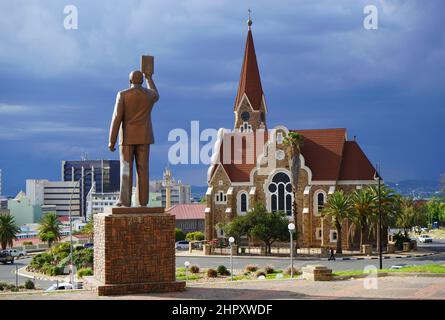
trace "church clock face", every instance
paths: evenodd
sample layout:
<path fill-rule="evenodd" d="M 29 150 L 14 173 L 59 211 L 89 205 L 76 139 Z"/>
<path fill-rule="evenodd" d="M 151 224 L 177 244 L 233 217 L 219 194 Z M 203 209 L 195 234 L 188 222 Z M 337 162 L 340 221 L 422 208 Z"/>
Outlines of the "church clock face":
<path fill-rule="evenodd" d="M 250 115 L 249 112 L 245 111 L 246 112 L 242 112 L 241 115 L 241 119 L 244 121 L 248 121 L 250 119 Z"/>

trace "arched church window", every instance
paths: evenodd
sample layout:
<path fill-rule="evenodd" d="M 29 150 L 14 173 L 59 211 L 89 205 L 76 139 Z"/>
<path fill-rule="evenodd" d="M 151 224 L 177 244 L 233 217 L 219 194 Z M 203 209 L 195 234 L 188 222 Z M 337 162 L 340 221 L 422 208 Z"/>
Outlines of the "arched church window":
<path fill-rule="evenodd" d="M 268 190 L 270 195 L 271 207 L 272 212 L 281 211 L 285 212 L 289 217 L 292 213 L 293 197 L 292 191 L 292 187 L 289 176 L 282 172 L 278 172 L 280 173 L 275 174 L 271 182 L 268 186 Z"/>

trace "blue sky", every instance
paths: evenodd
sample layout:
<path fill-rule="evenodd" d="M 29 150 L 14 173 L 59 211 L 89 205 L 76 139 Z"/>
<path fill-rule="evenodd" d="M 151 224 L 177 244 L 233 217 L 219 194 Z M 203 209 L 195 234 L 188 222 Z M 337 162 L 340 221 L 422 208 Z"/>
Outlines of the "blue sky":
<path fill-rule="evenodd" d="M 153 113 L 156 141 L 152 151 L 150 169 L 153 178 L 160 177 L 162 169 L 168 164 L 167 153 L 172 143 L 167 141 L 168 132 L 174 128 L 190 129 L 190 120 L 199 120 L 202 128 L 233 127 L 233 107 L 247 30 L 247 8 L 252 8 L 253 33 L 268 110 L 269 127 L 281 124 L 293 129 L 346 127 L 351 138 L 355 135 L 372 162 L 381 162 L 383 176 L 388 180 L 413 179 L 437 179 L 440 173 L 445 172 L 445 124 L 445 36 L 442 25 L 445 2 L 441 0 L 381 0 L 219 1 L 68 1 L 15 1 L 0 2 L 0 167 L 3 171 L 3 194 L 12 195 L 24 187 L 26 178 L 60 179 L 60 160 L 77 159 L 86 151 L 90 159 L 105 158 L 117 159 L 118 155 L 107 151 L 108 128 L 116 92 L 127 87 L 129 71 L 139 67 L 140 55 L 148 53 L 155 55 L 155 78 L 161 97 Z M 201 165 L 173 166 L 174 176 L 192 184 L 204 185 L 206 181 L 206 167 Z M 379 30 L 363 29 L 363 7 L 373 3 L 379 10 Z M 75 4 L 79 12 L 78 30 L 65 30 L 63 9 L 66 4 Z"/>

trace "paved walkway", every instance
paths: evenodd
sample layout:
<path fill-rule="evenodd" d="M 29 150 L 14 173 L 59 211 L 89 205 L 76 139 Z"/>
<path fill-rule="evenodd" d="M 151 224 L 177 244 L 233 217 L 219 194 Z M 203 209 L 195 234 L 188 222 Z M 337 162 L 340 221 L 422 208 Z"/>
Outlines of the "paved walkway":
<path fill-rule="evenodd" d="M 76 292 L 65 292 L 30 294 L 0 294 L 0 300 L 7 299 L 28 300 L 26 299 L 64 300 L 117 299 L 128 300 L 141 299 L 145 300 L 176 299 L 246 300 L 265 299 L 441 299 L 445 299 L 445 278 L 420 277 L 385 277 L 377 279 L 378 289 L 366 289 L 365 279 L 359 279 L 343 281 L 315 282 L 304 280 L 266 280 L 210 283 L 189 285 L 186 291 L 182 292 L 158 294 L 131 295 L 119 297 L 97 297 L 94 292 L 81 290 Z"/>
<path fill-rule="evenodd" d="M 422 251 L 414 251 L 412 252 L 398 252 L 389 254 L 385 253 L 383 256 L 383 259 L 397 259 L 432 256 L 438 252 Z M 228 255 L 205 255 L 198 251 L 198 252 L 179 251 L 175 253 L 177 257 L 212 258 L 217 258 L 228 257 Z M 379 259 L 379 256 L 376 254 L 368 256 L 362 255 L 342 255 L 336 256 L 336 260 L 372 260 Z M 246 255 L 237 255 L 236 258 L 247 259 L 271 259 L 278 260 L 280 259 L 287 260 L 290 258 L 287 256 L 268 256 Z M 325 260 L 329 259 L 325 256 L 315 255 L 296 255 L 295 260 Z"/>

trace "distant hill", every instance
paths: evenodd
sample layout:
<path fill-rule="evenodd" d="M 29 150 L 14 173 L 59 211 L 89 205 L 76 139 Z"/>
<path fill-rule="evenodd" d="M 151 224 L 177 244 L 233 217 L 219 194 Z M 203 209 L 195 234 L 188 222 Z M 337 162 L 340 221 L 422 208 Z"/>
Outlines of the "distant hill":
<path fill-rule="evenodd" d="M 410 196 L 419 199 L 427 199 L 436 196 L 443 196 L 440 190 L 441 190 L 440 182 L 432 180 L 402 180 L 398 182 L 388 182 L 386 183 L 388 186 L 404 196 Z"/>
<path fill-rule="evenodd" d="M 206 186 L 196 186 L 192 185 L 191 187 L 191 191 L 192 197 L 195 201 L 199 201 L 204 196 L 206 192 L 208 187 Z"/>

